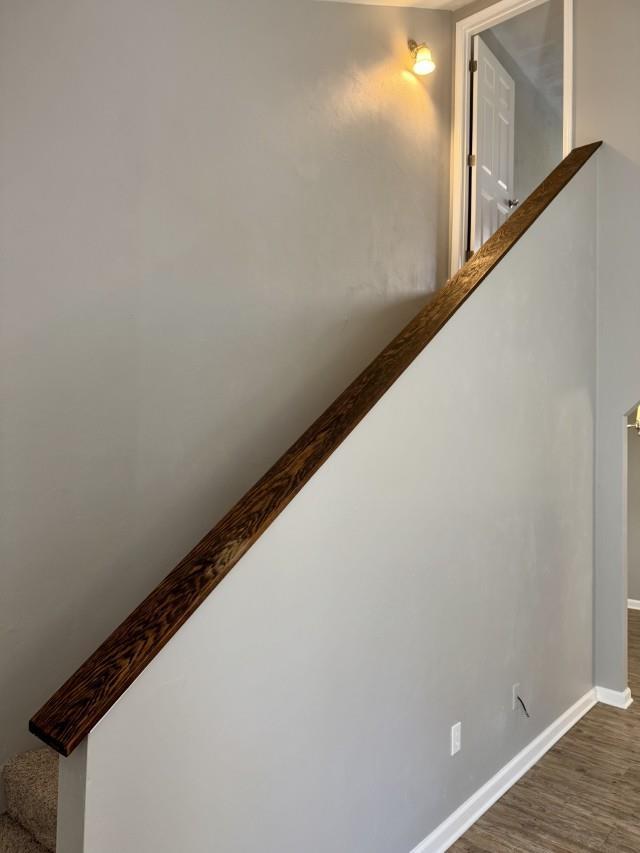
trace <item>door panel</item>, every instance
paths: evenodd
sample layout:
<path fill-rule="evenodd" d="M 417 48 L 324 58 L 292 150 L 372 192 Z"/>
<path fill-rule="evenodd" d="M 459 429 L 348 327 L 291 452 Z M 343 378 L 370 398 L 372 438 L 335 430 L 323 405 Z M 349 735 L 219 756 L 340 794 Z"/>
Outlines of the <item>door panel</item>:
<path fill-rule="evenodd" d="M 475 252 L 506 219 L 511 213 L 508 203 L 514 192 L 514 130 L 515 84 L 511 77 L 482 40 L 481 36 L 475 36 L 474 41 L 474 55 L 477 59 L 478 65 L 473 77 L 472 153 L 476 154 L 476 166 L 471 169 L 470 248 Z"/>

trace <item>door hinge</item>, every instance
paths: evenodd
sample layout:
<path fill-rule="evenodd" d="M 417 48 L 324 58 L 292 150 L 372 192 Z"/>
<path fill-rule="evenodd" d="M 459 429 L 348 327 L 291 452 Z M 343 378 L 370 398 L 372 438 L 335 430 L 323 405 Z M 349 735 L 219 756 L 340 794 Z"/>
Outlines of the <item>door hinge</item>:
<path fill-rule="evenodd" d="M 474 59 L 471 59 L 469 63 L 469 70 L 472 74 L 478 70 L 478 61 Z"/>
<path fill-rule="evenodd" d="M 469 154 L 467 160 L 467 165 L 470 167 L 475 167 L 476 165 L 476 155 L 474 154 Z"/>
<path fill-rule="evenodd" d="M 473 250 L 469 249 L 468 249 L 465 254 L 465 262 L 470 260 L 473 256 L 475 254 Z"/>

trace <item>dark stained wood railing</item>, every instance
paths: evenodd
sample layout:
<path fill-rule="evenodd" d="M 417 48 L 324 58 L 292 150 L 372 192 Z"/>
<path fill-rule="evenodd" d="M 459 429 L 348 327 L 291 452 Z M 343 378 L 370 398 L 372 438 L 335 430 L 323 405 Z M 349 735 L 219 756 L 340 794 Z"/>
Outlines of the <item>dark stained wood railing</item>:
<path fill-rule="evenodd" d="M 65 757 L 71 753 L 132 683 L 334 451 L 514 245 L 602 143 L 598 142 L 575 149 L 485 244 L 315 422 L 88 659 L 30 720 L 30 730 Z"/>

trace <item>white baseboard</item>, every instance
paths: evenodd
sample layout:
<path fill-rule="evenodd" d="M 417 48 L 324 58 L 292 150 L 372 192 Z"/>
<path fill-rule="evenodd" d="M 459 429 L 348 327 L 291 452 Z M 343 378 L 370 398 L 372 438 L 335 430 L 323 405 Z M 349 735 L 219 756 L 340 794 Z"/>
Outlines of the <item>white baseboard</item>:
<path fill-rule="evenodd" d="M 640 600 L 630 599 L 628 599 L 628 609 L 636 610 L 640 610 Z"/>
<path fill-rule="evenodd" d="M 413 849 L 412 853 L 443 853 L 532 766 L 583 716 L 594 706 L 597 700 L 596 689 L 592 689 L 567 710 L 520 752 L 493 777 L 455 811 L 425 839 Z"/>
<path fill-rule="evenodd" d="M 623 691 L 616 691 L 608 688 L 600 687 L 595 687 L 597 701 L 607 705 L 622 709 L 627 709 L 633 702 L 633 700 L 629 686 Z"/>

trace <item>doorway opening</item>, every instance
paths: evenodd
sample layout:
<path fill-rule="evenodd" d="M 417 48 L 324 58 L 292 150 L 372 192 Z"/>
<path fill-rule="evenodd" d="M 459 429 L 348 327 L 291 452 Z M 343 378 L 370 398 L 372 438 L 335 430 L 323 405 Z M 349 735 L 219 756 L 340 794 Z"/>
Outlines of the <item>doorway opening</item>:
<path fill-rule="evenodd" d="M 451 274 L 455 272 L 515 210 L 573 147 L 573 78 L 573 0 L 500 0 L 488 8 L 460 20 L 456 26 L 454 120 L 452 153 Z"/>

